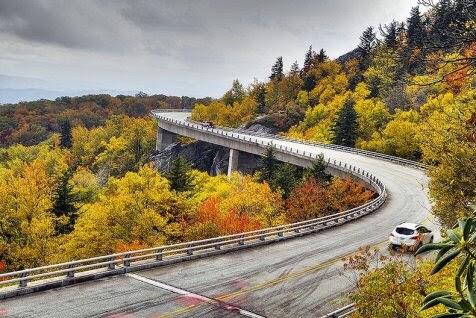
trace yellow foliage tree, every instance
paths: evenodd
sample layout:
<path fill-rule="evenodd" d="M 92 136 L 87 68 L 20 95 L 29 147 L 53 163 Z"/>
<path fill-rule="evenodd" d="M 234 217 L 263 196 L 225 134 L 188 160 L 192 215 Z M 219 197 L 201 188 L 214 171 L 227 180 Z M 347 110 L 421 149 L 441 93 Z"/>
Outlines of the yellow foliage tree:
<path fill-rule="evenodd" d="M 239 102 L 234 102 L 233 105 L 227 105 L 221 101 L 214 101 L 208 105 L 200 104 L 196 104 L 192 112 L 191 119 L 202 122 L 213 122 L 215 125 L 231 127 L 237 127 L 250 121 L 255 117 L 257 105 L 254 99 L 250 96 L 246 96 Z"/>
<path fill-rule="evenodd" d="M 366 141 L 363 140 L 359 142 L 359 146 L 364 149 L 375 151 L 388 154 L 411 159 L 419 159 L 420 155 L 420 142 L 417 136 L 419 128 L 420 114 L 414 110 L 404 111 L 398 110 L 393 120 L 388 123 L 382 133 L 376 132 L 373 133 L 370 140 Z"/>
<path fill-rule="evenodd" d="M 420 125 L 418 133 L 424 160 L 433 165 L 429 171 L 430 181 L 430 193 L 434 203 L 432 211 L 439 219 L 444 227 L 451 228 L 459 218 L 471 216 L 470 204 L 476 203 L 476 116 L 476 90 L 472 89 L 462 93 L 456 98 L 450 93 L 442 94 L 430 99 L 422 106 L 421 111 L 425 119 Z"/>
<path fill-rule="evenodd" d="M 140 242 L 145 246 L 154 246 L 178 240 L 182 236 L 181 220 L 189 215 L 191 208 L 185 198 L 170 191 L 168 180 L 161 176 L 150 166 L 146 165 L 137 172 L 129 172 L 122 178 L 110 178 L 106 186 L 99 195 L 98 200 L 93 203 L 86 204 L 81 208 L 79 217 L 74 229 L 65 245 L 65 255 L 69 258 L 81 258 L 111 253 L 121 246 Z"/>
<path fill-rule="evenodd" d="M 114 116 L 105 122 L 105 127 L 100 127 L 89 130 L 81 126 L 75 127 L 72 131 L 72 142 L 71 153 L 74 160 L 74 166 L 81 166 L 100 171 L 106 176 L 120 176 L 129 171 L 137 171 L 141 166 L 149 161 L 150 154 L 154 151 L 156 136 L 156 128 L 153 120 L 146 118 L 132 118 L 125 116 Z"/>
<path fill-rule="evenodd" d="M 55 227 L 58 220 L 52 212 L 55 196 L 55 188 L 57 180 L 55 174 L 50 174 L 53 169 L 57 171 L 58 167 L 47 166 L 50 162 L 39 158 L 30 163 L 19 164 L 14 160 L 15 167 L 11 168 L 0 167 L 0 259 L 6 262 L 8 270 L 12 270 L 43 265 L 49 262 L 57 249 L 57 241 L 55 237 Z"/>
<path fill-rule="evenodd" d="M 256 182 L 251 176 L 244 176 L 238 173 L 233 173 L 231 177 L 221 176 L 211 177 L 205 173 L 194 171 L 192 175 L 194 179 L 193 202 L 196 207 L 210 197 L 214 197 L 219 199 L 219 211 L 224 214 L 233 209 L 240 215 L 247 215 L 252 221 L 258 221 L 264 227 L 280 224 L 284 221 L 282 211 L 283 202 L 280 194 L 272 191 L 268 184 Z"/>

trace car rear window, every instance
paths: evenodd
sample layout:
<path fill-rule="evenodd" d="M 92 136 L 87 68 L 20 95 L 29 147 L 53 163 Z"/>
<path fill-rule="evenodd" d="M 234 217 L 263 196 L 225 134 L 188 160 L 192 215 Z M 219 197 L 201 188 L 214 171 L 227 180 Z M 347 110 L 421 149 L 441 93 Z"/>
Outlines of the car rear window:
<path fill-rule="evenodd" d="M 403 235 L 410 235 L 414 234 L 415 231 L 414 230 L 402 227 L 397 227 L 396 230 L 397 233 Z"/>

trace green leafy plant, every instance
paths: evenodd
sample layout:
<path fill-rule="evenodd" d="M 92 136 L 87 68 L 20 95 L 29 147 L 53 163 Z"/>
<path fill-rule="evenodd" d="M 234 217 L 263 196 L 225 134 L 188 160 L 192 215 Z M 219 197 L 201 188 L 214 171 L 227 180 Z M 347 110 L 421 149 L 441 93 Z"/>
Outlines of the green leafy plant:
<path fill-rule="evenodd" d="M 459 220 L 457 224 L 453 228 L 446 231 L 447 238 L 437 243 L 426 244 L 419 249 L 415 254 L 420 254 L 429 251 L 438 251 L 433 269 L 432 274 L 438 273 L 440 271 L 452 261 L 458 261 L 460 265 L 458 270 L 455 274 L 454 280 L 455 288 L 457 292 L 439 291 L 434 292 L 426 296 L 423 301 L 422 311 L 438 305 L 444 305 L 448 312 L 436 315 L 434 318 L 446 318 L 461 317 L 463 318 L 476 317 L 476 283 L 475 279 L 476 271 L 476 218 L 470 216 L 470 218 Z M 472 210 L 476 213 L 476 207 L 472 206 Z"/>

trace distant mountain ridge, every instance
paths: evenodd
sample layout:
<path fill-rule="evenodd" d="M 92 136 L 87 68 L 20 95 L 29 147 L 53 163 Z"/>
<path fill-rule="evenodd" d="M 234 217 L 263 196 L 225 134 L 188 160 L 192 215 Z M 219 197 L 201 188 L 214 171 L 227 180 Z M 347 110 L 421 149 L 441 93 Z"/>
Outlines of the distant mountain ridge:
<path fill-rule="evenodd" d="M 336 61 L 342 64 L 352 59 L 356 59 L 359 60 L 362 56 L 362 50 L 358 47 L 340 56 L 336 59 Z"/>
<path fill-rule="evenodd" d="M 127 90 L 127 91 L 108 89 L 86 89 L 82 88 L 76 89 L 65 89 L 61 88 L 57 89 L 50 83 L 43 79 L 31 77 L 17 76 L 8 75 L 4 74 L 0 74 L 0 104 L 12 104 L 24 101 L 33 101 L 43 99 L 55 100 L 57 97 L 68 96 L 72 97 L 93 94 L 108 94 L 113 96 L 116 95 L 135 95 L 138 91 Z"/>
<path fill-rule="evenodd" d="M 126 95 L 134 95 L 139 91 L 130 91 L 108 90 L 67 90 L 63 91 L 59 90 L 50 90 L 38 88 L 0 88 L 0 104 L 14 104 L 23 101 L 33 101 L 43 99 L 55 100 L 58 97 L 66 96 L 73 97 L 85 95 L 96 94 L 108 94 L 112 96 L 121 94 Z"/>

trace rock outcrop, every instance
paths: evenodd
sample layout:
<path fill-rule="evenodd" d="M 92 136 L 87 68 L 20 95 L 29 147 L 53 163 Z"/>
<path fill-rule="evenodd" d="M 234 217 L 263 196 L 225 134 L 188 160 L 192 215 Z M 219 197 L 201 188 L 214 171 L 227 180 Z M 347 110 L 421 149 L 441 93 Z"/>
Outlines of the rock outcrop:
<path fill-rule="evenodd" d="M 170 145 L 162 151 L 157 152 L 152 155 L 152 159 L 159 171 L 165 172 L 169 170 L 172 161 L 179 156 L 181 156 L 191 163 L 194 168 L 211 173 L 213 175 L 218 173 L 222 173 L 221 168 L 225 167 L 224 174 L 226 171 L 228 156 L 218 156 L 218 154 L 227 153 L 225 148 L 199 141 L 188 144 L 175 143 Z"/>

